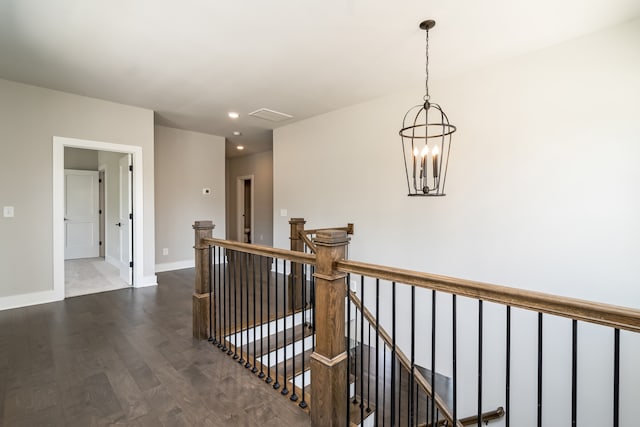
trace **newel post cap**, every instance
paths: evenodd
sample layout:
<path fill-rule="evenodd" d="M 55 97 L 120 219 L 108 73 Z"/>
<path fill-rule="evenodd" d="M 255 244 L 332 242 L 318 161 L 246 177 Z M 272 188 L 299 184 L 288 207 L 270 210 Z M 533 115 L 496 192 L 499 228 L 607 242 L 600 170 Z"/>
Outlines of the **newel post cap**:
<path fill-rule="evenodd" d="M 199 230 L 214 229 L 215 227 L 212 220 L 196 220 L 198 221 L 194 221 L 192 228 L 196 230 Z"/>
<path fill-rule="evenodd" d="M 313 240 L 317 246 L 343 246 L 348 244 L 351 238 L 347 237 L 347 232 L 343 230 L 319 230 L 316 236 Z"/>

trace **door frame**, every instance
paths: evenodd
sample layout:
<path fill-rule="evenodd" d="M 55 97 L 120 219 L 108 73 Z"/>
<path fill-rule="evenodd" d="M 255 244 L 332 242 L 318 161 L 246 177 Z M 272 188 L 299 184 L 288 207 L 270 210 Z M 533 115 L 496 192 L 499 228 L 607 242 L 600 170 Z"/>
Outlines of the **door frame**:
<path fill-rule="evenodd" d="M 144 248 L 143 232 L 144 228 L 143 209 L 143 174 L 142 147 L 129 145 L 54 136 L 53 141 L 53 174 L 52 178 L 53 214 L 53 287 L 56 298 L 65 299 L 64 267 L 64 147 L 80 148 L 101 151 L 108 151 L 126 154 L 131 154 L 134 172 L 133 177 L 133 228 L 132 233 L 135 243 L 133 255 L 134 262 L 133 275 L 133 287 L 139 287 L 150 286 L 145 283 L 143 272 Z"/>
<path fill-rule="evenodd" d="M 241 220 L 244 212 L 244 185 L 245 181 L 251 181 L 251 217 L 250 221 L 251 227 L 251 233 L 252 241 L 255 242 L 254 236 L 255 232 L 255 225 L 254 221 L 255 215 L 255 209 L 254 196 L 255 186 L 254 175 L 237 176 L 236 203 L 236 225 L 237 241 L 243 242 L 244 230 L 244 224 Z"/>

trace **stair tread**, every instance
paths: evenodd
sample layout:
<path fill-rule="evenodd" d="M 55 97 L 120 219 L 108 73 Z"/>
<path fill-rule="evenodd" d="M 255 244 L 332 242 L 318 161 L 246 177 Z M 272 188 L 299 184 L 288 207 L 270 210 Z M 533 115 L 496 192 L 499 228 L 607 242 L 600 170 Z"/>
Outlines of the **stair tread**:
<path fill-rule="evenodd" d="M 311 355 L 314 351 L 310 348 L 303 353 L 301 353 L 295 356 L 295 372 L 293 370 L 293 360 L 294 358 L 290 358 L 285 361 L 279 363 L 278 368 L 280 372 L 285 372 L 285 366 L 286 364 L 287 380 L 291 382 L 294 377 L 303 373 L 302 364 L 304 359 L 304 371 L 310 370 Z"/>
<path fill-rule="evenodd" d="M 369 417 L 375 415 L 375 407 L 373 404 L 369 404 L 365 399 L 363 402 L 363 409 L 361 412 L 360 403 L 360 399 L 358 399 L 357 403 L 353 403 L 353 400 L 350 400 L 349 407 L 350 416 L 349 417 L 351 425 L 355 425 L 356 426 Z"/>
<path fill-rule="evenodd" d="M 261 339 L 258 339 L 254 342 L 243 345 L 242 350 L 253 358 L 255 349 L 255 356 L 259 357 L 266 354 L 270 351 L 276 350 L 314 334 L 313 329 L 301 325 L 297 325 L 292 328 L 290 327 L 283 331 L 271 334 L 269 337 L 265 337 Z M 268 347 L 269 341 L 271 345 L 270 350 Z"/>

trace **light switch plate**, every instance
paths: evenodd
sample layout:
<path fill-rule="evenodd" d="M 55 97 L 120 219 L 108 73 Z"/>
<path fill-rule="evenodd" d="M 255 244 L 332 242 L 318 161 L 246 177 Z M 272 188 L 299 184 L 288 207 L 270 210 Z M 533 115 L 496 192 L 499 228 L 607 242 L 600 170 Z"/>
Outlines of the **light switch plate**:
<path fill-rule="evenodd" d="M 3 209 L 3 216 L 6 218 L 14 217 L 14 207 L 12 206 L 4 206 Z"/>
<path fill-rule="evenodd" d="M 287 209 L 281 209 L 280 212 L 281 217 L 286 217 L 288 214 Z"/>

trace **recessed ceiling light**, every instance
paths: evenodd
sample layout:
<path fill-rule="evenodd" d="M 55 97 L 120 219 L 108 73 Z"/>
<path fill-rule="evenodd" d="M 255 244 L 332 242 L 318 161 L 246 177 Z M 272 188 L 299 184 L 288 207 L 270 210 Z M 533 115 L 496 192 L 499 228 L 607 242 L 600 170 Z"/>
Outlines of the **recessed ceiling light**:
<path fill-rule="evenodd" d="M 230 112 L 229 111 L 228 116 L 233 119 L 237 119 L 239 116 L 240 115 L 236 112 Z"/>
<path fill-rule="evenodd" d="M 239 131 L 233 131 L 233 135 L 238 136 L 242 135 L 243 134 Z"/>
<path fill-rule="evenodd" d="M 239 145 L 235 148 L 237 148 L 237 150 L 244 150 L 245 147 L 241 145 Z"/>

